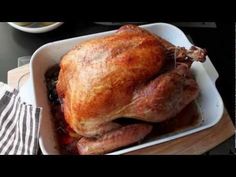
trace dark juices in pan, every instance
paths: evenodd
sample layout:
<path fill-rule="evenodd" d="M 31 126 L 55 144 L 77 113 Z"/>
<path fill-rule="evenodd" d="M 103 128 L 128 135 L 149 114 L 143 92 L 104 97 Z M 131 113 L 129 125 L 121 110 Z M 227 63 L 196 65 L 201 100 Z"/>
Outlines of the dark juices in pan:
<path fill-rule="evenodd" d="M 58 141 L 58 148 L 61 154 L 77 154 L 76 143 L 79 140 L 75 133 L 71 130 L 66 122 L 65 122 L 63 113 L 61 110 L 60 100 L 58 98 L 56 90 L 56 84 L 60 68 L 58 64 L 48 69 L 49 70 L 45 74 L 45 78 L 48 94 L 48 98 L 51 109 L 55 130 L 55 134 Z M 155 140 L 165 136 L 169 136 L 172 134 L 196 127 L 202 123 L 202 118 L 198 107 L 196 103 L 192 102 L 182 110 L 179 114 L 172 118 L 163 122 L 159 123 L 152 123 L 153 127 L 152 132 L 141 141 L 132 145 L 137 145 L 143 143 Z M 134 119 L 121 118 L 114 121 L 126 126 L 128 124 L 142 122 Z M 128 148 L 129 147 L 124 147 L 121 149 Z"/>

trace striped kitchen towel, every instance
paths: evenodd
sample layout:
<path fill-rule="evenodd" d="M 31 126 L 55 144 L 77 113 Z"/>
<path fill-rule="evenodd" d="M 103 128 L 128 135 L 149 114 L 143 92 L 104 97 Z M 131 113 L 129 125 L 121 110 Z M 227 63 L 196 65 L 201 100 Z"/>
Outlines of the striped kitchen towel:
<path fill-rule="evenodd" d="M 0 155 L 32 155 L 37 154 L 38 150 L 39 128 L 39 120 L 41 112 L 41 108 L 37 108 L 31 105 L 24 103 L 20 98 L 18 90 L 11 88 L 7 85 L 1 82 L 0 83 Z"/>

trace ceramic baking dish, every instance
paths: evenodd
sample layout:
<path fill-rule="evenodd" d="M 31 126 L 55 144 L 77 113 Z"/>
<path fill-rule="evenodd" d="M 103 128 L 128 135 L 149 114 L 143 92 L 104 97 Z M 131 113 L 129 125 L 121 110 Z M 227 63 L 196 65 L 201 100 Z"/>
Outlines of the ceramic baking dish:
<path fill-rule="evenodd" d="M 57 148 L 57 142 L 55 137 L 52 119 L 47 95 L 47 91 L 44 79 L 44 75 L 47 69 L 53 65 L 57 64 L 62 56 L 75 45 L 80 42 L 89 39 L 108 35 L 114 33 L 114 31 L 110 31 L 108 32 L 99 33 L 63 40 L 49 43 L 41 47 L 33 54 L 30 65 L 31 80 L 33 87 L 33 96 L 34 104 L 43 108 L 40 124 L 40 138 L 39 142 L 43 154 L 60 154 Z M 208 57 L 205 63 L 194 62 L 191 69 L 195 76 L 200 88 L 200 95 L 196 101 L 200 109 L 203 121 L 200 125 L 192 128 L 164 136 L 158 137 L 154 140 L 141 144 L 122 149 L 109 154 L 121 154 L 154 145 L 168 141 L 194 133 L 211 127 L 218 123 L 222 116 L 224 107 L 221 96 L 219 94 L 215 86 L 215 82 L 218 77 L 218 74 L 216 70 Z M 169 41 L 175 45 L 190 48 L 192 45 L 182 31 L 178 28 L 170 24 L 162 23 L 157 23 L 140 26 L 156 34 Z"/>

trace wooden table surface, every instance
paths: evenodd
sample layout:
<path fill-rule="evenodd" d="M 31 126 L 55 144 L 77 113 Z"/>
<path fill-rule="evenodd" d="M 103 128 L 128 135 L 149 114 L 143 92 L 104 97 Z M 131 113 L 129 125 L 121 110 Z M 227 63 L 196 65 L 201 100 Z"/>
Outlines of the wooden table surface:
<path fill-rule="evenodd" d="M 142 149 L 127 153 L 128 154 L 132 155 L 139 154 L 145 155 L 158 154 L 182 154 L 180 155 L 189 154 L 187 155 L 194 154 L 202 154 L 208 151 L 221 143 L 235 134 L 235 128 L 230 117 L 229 116 L 226 109 L 225 108 L 223 116 L 219 123 L 212 127 L 207 129 L 187 136 L 170 141 Z M 29 65 L 24 65 L 24 66 L 11 70 L 8 73 L 8 84 L 12 86 L 13 87 L 17 87 L 17 83 L 19 79 L 23 75 L 27 73 L 29 73 Z M 28 77 L 24 77 L 24 81 L 26 81 Z M 21 83 L 23 82 L 22 80 Z"/>

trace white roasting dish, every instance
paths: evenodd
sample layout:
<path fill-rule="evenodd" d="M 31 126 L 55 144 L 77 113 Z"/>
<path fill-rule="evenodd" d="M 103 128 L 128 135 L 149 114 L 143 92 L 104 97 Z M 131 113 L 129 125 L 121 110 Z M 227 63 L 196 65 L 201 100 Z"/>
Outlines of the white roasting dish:
<path fill-rule="evenodd" d="M 57 142 L 50 109 L 44 75 L 48 68 L 58 63 L 64 54 L 81 41 L 108 35 L 113 33 L 116 31 L 108 31 L 110 32 L 105 32 L 82 36 L 64 40 L 49 43 L 39 48 L 33 55 L 30 64 L 31 81 L 33 86 L 33 99 L 35 105 L 43 108 L 43 110 L 40 122 L 40 138 L 39 143 L 43 154 L 48 154 L 53 155 L 60 154 L 57 147 Z M 218 123 L 223 114 L 224 107 L 222 99 L 215 85 L 215 82 L 219 75 L 208 57 L 205 63 L 196 62 L 192 65 L 191 69 L 194 74 L 200 88 L 200 95 L 196 101 L 202 115 L 203 122 L 199 125 L 192 128 L 158 137 L 154 140 L 125 148 L 108 154 L 121 154 L 172 140 L 181 137 L 192 134 L 211 127 Z M 181 46 L 189 49 L 193 44 L 191 44 L 184 33 L 178 28 L 170 24 L 162 23 L 157 23 L 140 26 L 158 35 L 177 46 Z"/>

